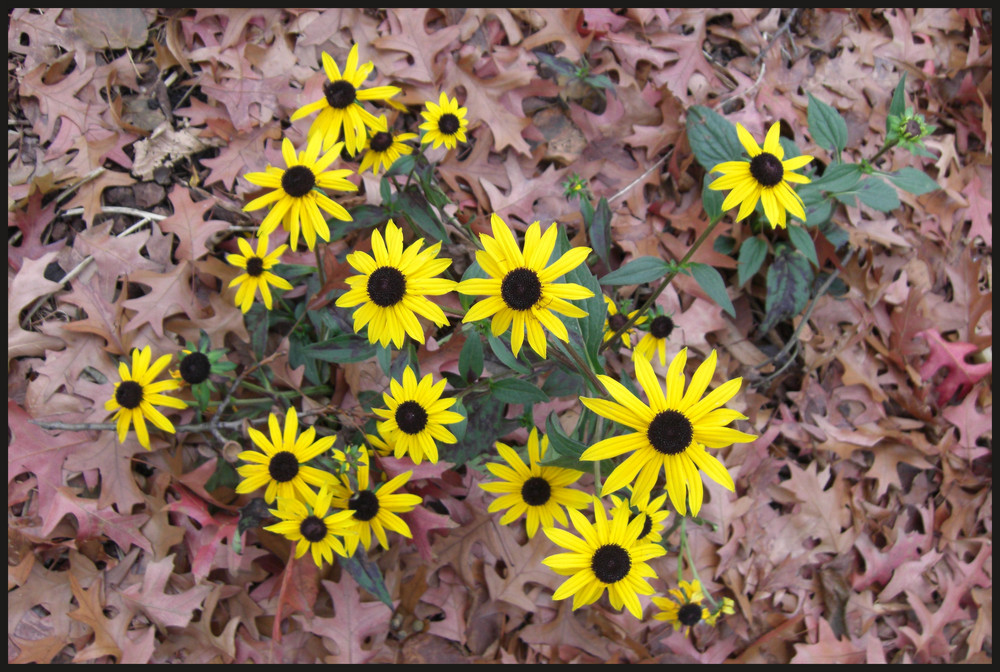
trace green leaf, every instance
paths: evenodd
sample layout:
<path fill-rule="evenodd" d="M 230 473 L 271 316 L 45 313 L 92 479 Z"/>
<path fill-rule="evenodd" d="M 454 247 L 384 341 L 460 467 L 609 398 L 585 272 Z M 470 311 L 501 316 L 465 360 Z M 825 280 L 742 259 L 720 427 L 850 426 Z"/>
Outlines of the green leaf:
<path fill-rule="evenodd" d="M 360 543 L 353 557 L 338 556 L 338 562 L 352 577 L 359 586 L 383 602 L 390 610 L 394 610 L 394 605 L 385 584 L 384 579 L 378 566 L 367 557 L 364 547 Z"/>
<path fill-rule="evenodd" d="M 390 219 L 391 215 L 384 207 L 364 204 L 354 207 L 349 210 L 352 217 L 352 221 L 345 222 L 335 218 L 331 218 L 327 220 L 331 233 L 331 240 L 335 240 L 343 237 L 349 232 L 383 225 Z"/>
<path fill-rule="evenodd" d="M 713 250 L 724 255 L 730 255 L 734 251 L 736 244 L 736 239 L 731 236 L 723 234 L 717 237 L 713 243 Z"/>
<path fill-rule="evenodd" d="M 579 460 L 579 458 L 587 448 L 584 444 L 566 435 L 556 414 L 553 410 L 547 418 L 545 434 L 549 440 L 551 446 L 558 454 Z"/>
<path fill-rule="evenodd" d="M 900 206 L 900 201 L 897 193 L 891 186 L 879 177 L 871 176 L 862 181 L 856 193 L 858 198 L 865 204 L 881 212 L 888 212 Z"/>
<path fill-rule="evenodd" d="M 599 202 L 591 222 L 588 228 L 588 233 L 589 239 L 595 251 L 601 260 L 608 264 L 609 260 L 611 237 L 610 223 L 611 219 L 611 214 L 607 199 L 602 197 Z"/>
<path fill-rule="evenodd" d="M 815 186 L 815 183 L 800 186 L 797 192 L 803 202 L 803 207 L 806 213 L 806 217 L 805 226 L 812 227 L 820 226 L 832 216 L 833 208 L 833 203 L 830 197 L 824 195 L 821 189 Z"/>
<path fill-rule="evenodd" d="M 191 386 L 191 391 L 194 398 L 197 403 L 200 410 L 204 412 L 210 401 L 211 392 L 210 384 L 207 380 L 206 382 L 195 384 Z"/>
<path fill-rule="evenodd" d="M 466 332 L 466 340 L 460 353 L 458 365 L 460 376 L 470 383 L 481 376 L 483 369 L 483 353 L 482 342 L 479 334 L 475 329 L 471 329 Z"/>
<path fill-rule="evenodd" d="M 488 395 L 474 399 L 467 398 L 465 438 L 454 444 L 438 444 L 440 459 L 453 463 L 457 466 L 462 465 L 481 455 L 493 453 L 493 446 L 499 438 L 512 430 L 517 423 L 504 418 L 507 404 Z"/>
<path fill-rule="evenodd" d="M 689 143 L 699 163 L 708 171 L 723 162 L 744 159 L 745 151 L 740 141 L 734 125 L 717 113 L 707 107 L 695 105 L 687 110 L 686 126 Z"/>
<path fill-rule="evenodd" d="M 402 155 L 393 163 L 385 174 L 385 176 L 395 176 L 406 175 L 414 168 L 416 161 L 416 155 L 411 154 L 409 155 Z"/>
<path fill-rule="evenodd" d="M 579 318 L 559 317 L 566 325 L 572 340 L 573 334 L 579 334 L 582 341 L 584 358 L 593 371 L 603 374 L 603 368 L 598 355 L 603 336 L 603 327 L 607 310 L 599 283 L 585 263 L 581 264 L 563 276 L 566 282 L 577 284 L 590 290 L 594 295 L 586 299 L 572 301 L 575 305 L 587 312 L 586 316 Z M 553 257 L 557 258 L 570 249 L 570 244 L 564 228 L 560 227 Z M 577 347 L 571 342 L 568 347 Z"/>
<path fill-rule="evenodd" d="M 886 133 L 890 133 L 890 123 L 889 116 L 902 117 L 905 113 L 906 104 L 905 83 L 906 77 L 904 72 L 897 86 L 894 91 L 890 105 L 886 121 Z"/>
<path fill-rule="evenodd" d="M 418 228 L 436 242 L 448 240 L 448 234 L 441 223 L 428 202 L 416 187 L 411 187 L 397 195 L 399 203 L 403 210 L 403 214 Z"/>
<path fill-rule="evenodd" d="M 270 312 L 261 304 L 255 302 L 251 309 L 244 317 L 247 324 L 252 325 L 250 330 L 251 344 L 254 353 L 259 361 L 265 357 L 265 350 L 267 346 Z"/>
<path fill-rule="evenodd" d="M 725 192 L 712 189 L 708 186 L 715 178 L 706 173 L 703 179 L 702 196 L 703 207 L 711 223 L 713 224 L 721 220 L 724 215 L 722 207 L 726 197 Z"/>
<path fill-rule="evenodd" d="M 600 285 L 620 285 L 641 284 L 662 278 L 670 269 L 669 265 L 663 260 L 657 257 L 645 256 L 634 259 L 618 269 L 609 273 L 600 279 Z"/>
<path fill-rule="evenodd" d="M 500 401 L 513 404 L 526 404 L 549 401 L 549 397 L 540 388 L 525 380 L 517 378 L 505 378 L 495 382 L 491 380 L 489 386 L 493 396 Z"/>
<path fill-rule="evenodd" d="M 392 352 L 390 348 L 377 343 L 375 349 L 376 359 L 382 372 L 386 375 L 390 375 L 390 369 L 392 361 Z"/>
<path fill-rule="evenodd" d="M 391 207 L 393 201 L 390 182 L 387 176 L 383 176 L 380 181 L 380 196 L 383 204 L 387 207 Z"/>
<path fill-rule="evenodd" d="M 341 334 L 330 339 L 316 343 L 310 343 L 301 349 L 302 357 L 333 363 L 345 363 L 362 361 L 370 358 L 376 354 L 374 346 L 364 339 L 351 334 Z"/>
<path fill-rule="evenodd" d="M 808 111 L 808 124 L 809 130 L 815 142 L 819 145 L 830 150 L 838 155 L 846 147 L 847 139 L 847 125 L 840 113 L 834 108 L 809 94 Z"/>
<path fill-rule="evenodd" d="M 474 261 L 466 270 L 461 279 L 461 280 L 472 279 L 486 279 L 490 277 L 482 268 L 477 261 Z M 473 295 L 459 294 L 459 300 L 463 310 L 468 311 L 472 305 L 483 298 Z"/>
<path fill-rule="evenodd" d="M 532 373 L 531 368 L 516 358 L 504 342 L 498 337 L 494 336 L 490 332 L 488 339 L 491 349 L 498 359 L 509 368 L 524 374 L 528 374 Z"/>
<path fill-rule="evenodd" d="M 741 287 L 754 276 L 758 271 L 766 258 L 768 248 L 767 242 L 759 237 L 755 237 L 744 240 L 740 248 L 738 259 L 738 282 Z"/>
<path fill-rule="evenodd" d="M 819 266 L 815 245 L 809 233 L 801 227 L 795 224 L 789 223 L 787 228 L 790 241 L 796 249 L 804 255 L 815 266 Z"/>
<path fill-rule="evenodd" d="M 892 173 L 883 173 L 894 185 L 910 193 L 917 195 L 921 195 L 941 188 L 939 184 L 922 171 L 913 167 L 905 167 L 899 171 Z"/>
<path fill-rule="evenodd" d="M 691 274 L 701 287 L 726 313 L 735 318 L 735 309 L 726 291 L 725 284 L 721 275 L 714 267 L 700 263 L 691 263 L 690 268 Z"/>
<path fill-rule="evenodd" d="M 589 393 L 583 377 L 574 371 L 568 370 L 561 367 L 551 372 L 546 378 L 542 385 L 542 389 L 549 397 L 565 397 L 585 395 Z"/>
<path fill-rule="evenodd" d="M 767 293 L 765 305 L 766 316 L 760 328 L 764 334 L 781 321 L 789 319 L 800 313 L 808 301 L 814 277 L 813 271 L 808 260 L 804 256 L 797 254 L 789 246 L 782 246 L 776 255 L 767 273 Z"/>
<path fill-rule="evenodd" d="M 860 164 L 835 164 L 827 167 L 824 175 L 813 182 L 808 186 L 821 189 L 828 192 L 839 192 L 848 191 L 854 188 L 858 183 L 863 175 Z"/>

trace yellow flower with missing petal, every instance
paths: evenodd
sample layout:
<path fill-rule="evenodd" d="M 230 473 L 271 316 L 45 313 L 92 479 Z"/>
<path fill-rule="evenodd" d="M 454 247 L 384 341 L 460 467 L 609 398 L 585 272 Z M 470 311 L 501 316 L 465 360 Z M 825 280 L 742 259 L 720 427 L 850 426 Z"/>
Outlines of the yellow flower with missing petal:
<path fill-rule="evenodd" d="M 163 355 L 151 365 L 151 348 L 147 346 L 141 349 L 133 349 L 131 354 L 132 364 L 131 370 L 124 362 L 120 362 L 118 368 L 122 381 L 115 384 L 114 396 L 104 404 L 106 411 L 115 411 L 118 440 L 123 442 L 131 425 L 135 426 L 136 435 L 140 445 L 149 450 L 150 444 L 146 418 L 161 430 L 171 433 L 175 432 L 174 426 L 154 405 L 165 406 L 182 410 L 188 406 L 183 400 L 163 395 L 162 392 L 179 389 L 182 385 L 180 381 L 172 379 L 154 382 L 156 378 L 170 363 L 173 355 Z"/>
<path fill-rule="evenodd" d="M 779 140 L 779 123 L 775 122 L 768 131 L 762 149 L 748 131 L 740 124 L 736 124 L 738 136 L 751 161 L 727 161 L 714 166 L 709 172 L 720 172 L 724 175 L 713 181 L 708 188 L 715 190 L 732 190 L 723 202 L 722 210 L 728 210 L 739 204 L 740 208 L 736 221 L 740 221 L 749 215 L 761 200 L 766 217 L 773 228 L 786 227 L 786 211 L 805 222 L 806 217 L 803 201 L 788 183 L 808 184 L 810 178 L 791 172 L 803 167 L 813 160 L 812 156 L 804 155 L 784 160 L 784 151 Z"/>
<path fill-rule="evenodd" d="M 468 109 L 459 106 L 457 98 L 450 100 L 446 94 L 441 92 L 438 104 L 430 101 L 426 102 L 426 110 L 420 113 L 426 121 L 418 127 L 426 132 L 421 141 L 422 145 L 430 142 L 435 149 L 443 143 L 448 150 L 456 147 L 458 142 L 466 142 L 465 131 L 469 125 L 465 117 Z"/>
<path fill-rule="evenodd" d="M 269 271 L 278 263 L 288 245 L 281 245 L 272 252 L 268 253 L 269 238 L 265 235 L 258 240 L 256 253 L 245 239 L 238 237 L 237 242 L 243 255 L 228 254 L 226 258 L 228 263 L 239 268 L 244 269 L 244 273 L 237 276 L 229 283 L 229 287 L 238 286 L 235 298 L 235 304 L 240 307 L 243 313 L 248 312 L 259 289 L 266 309 L 271 310 L 273 303 L 269 285 L 285 290 L 294 289 L 289 282 Z"/>

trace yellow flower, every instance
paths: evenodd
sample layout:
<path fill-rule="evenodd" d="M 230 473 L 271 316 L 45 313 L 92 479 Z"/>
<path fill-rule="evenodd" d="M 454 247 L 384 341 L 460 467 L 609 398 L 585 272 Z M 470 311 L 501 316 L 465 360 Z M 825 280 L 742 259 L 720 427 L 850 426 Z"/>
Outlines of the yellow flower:
<path fill-rule="evenodd" d="M 544 532 L 554 543 L 570 551 L 545 558 L 542 563 L 562 575 L 571 576 L 555 592 L 552 599 L 559 600 L 574 596 L 573 609 L 593 603 L 607 590 L 613 607 L 619 610 L 624 606 L 637 618 L 642 619 L 642 608 L 637 595 L 650 595 L 655 591 L 646 579 L 657 575 L 646 561 L 666 554 L 666 550 L 657 544 L 637 541 L 642 528 L 642 521 L 635 519 L 629 522 L 628 515 L 622 512 L 615 513 L 609 522 L 603 503 L 594 497 L 595 525 L 591 524 L 584 515 L 574 509 L 567 510 L 580 537 L 559 528 L 545 528 Z"/>
<path fill-rule="evenodd" d="M 271 268 L 278 263 L 287 246 L 281 245 L 268 255 L 269 237 L 264 235 L 258 240 L 256 254 L 245 239 L 238 237 L 237 242 L 242 254 L 228 254 L 226 258 L 228 263 L 246 271 L 237 276 L 229 283 L 229 287 L 239 286 L 235 298 L 235 305 L 240 306 L 243 313 L 247 313 L 259 288 L 265 306 L 268 310 L 272 310 L 272 297 L 269 285 L 285 290 L 292 290 L 292 285 L 282 278 L 270 272 Z"/>
<path fill-rule="evenodd" d="M 604 335 L 603 342 L 608 342 L 621 327 L 625 325 L 627 321 L 637 314 L 638 310 L 630 312 L 627 316 L 619 312 L 617 307 L 612 299 L 605 295 L 603 298 L 607 306 L 607 314 L 604 327 Z M 620 337 L 624 346 L 631 349 L 631 334 L 634 333 L 634 327 L 646 322 L 648 318 L 644 316 L 637 319 L 629 329 L 622 333 Z"/>
<path fill-rule="evenodd" d="M 124 362 L 120 362 L 118 368 L 122 382 L 115 383 L 114 396 L 105 403 L 106 411 L 115 411 L 114 419 L 117 423 L 118 442 L 123 442 L 130 426 L 134 423 L 137 439 L 141 445 L 149 451 L 150 445 L 146 418 L 161 430 L 171 433 L 175 432 L 174 425 L 153 405 L 158 405 L 182 410 L 188 406 L 183 400 L 166 396 L 160 393 L 182 387 L 181 382 L 173 379 L 154 382 L 157 377 L 170 363 L 172 355 L 163 355 L 151 365 L 151 348 L 147 346 L 140 350 L 134 348 L 131 353 L 132 365 L 131 370 Z"/>
<path fill-rule="evenodd" d="M 317 567 L 322 567 L 323 561 L 333 564 L 333 552 L 345 557 L 349 555 L 339 537 L 346 537 L 346 542 L 357 544 L 357 537 L 350 528 L 351 511 L 338 511 L 328 515 L 332 499 L 332 493 L 328 486 L 323 486 L 318 495 L 313 495 L 308 502 L 312 505 L 312 511 L 303 501 L 281 497 L 277 498 L 278 508 L 268 510 L 281 521 L 264 528 L 296 542 L 295 558 L 300 558 L 309 550 Z"/>
<path fill-rule="evenodd" d="M 340 476 L 340 482 L 333 484 L 333 505 L 352 513 L 345 526 L 354 534 L 345 540 L 348 554 L 353 555 L 360 541 L 366 550 L 371 549 L 373 533 L 383 548 L 389 548 L 385 528 L 396 532 L 407 538 L 413 538 L 408 525 L 397 514 L 411 511 L 422 502 L 419 496 L 407 493 L 395 494 L 410 478 L 412 471 L 400 474 L 380 486 L 372 487 L 368 453 L 364 452 L 361 457 L 357 472 L 357 489 L 353 488 L 347 475 Z"/>
<path fill-rule="evenodd" d="M 297 250 L 300 229 L 309 249 L 314 250 L 317 236 L 329 242 L 330 230 L 320 208 L 340 221 L 352 221 L 351 215 L 339 204 L 327 197 L 320 189 L 332 189 L 344 191 L 356 191 L 358 187 L 344 178 L 354 172 L 347 169 L 323 171 L 340 156 L 340 146 L 335 146 L 323 156 L 319 156 L 321 142 L 318 135 L 309 141 L 305 151 L 297 155 L 290 141 L 285 137 L 282 142 L 282 155 L 288 169 L 267 166 L 266 172 L 252 172 L 244 176 L 250 183 L 275 190 L 246 204 L 243 209 L 251 211 L 274 204 L 262 222 L 258 234 L 262 236 L 270 235 L 280 223 L 290 234 L 291 249 Z"/>
<path fill-rule="evenodd" d="M 485 464 L 491 473 L 502 480 L 479 484 L 484 491 L 501 494 L 487 509 L 491 513 L 504 509 L 509 509 L 500 519 L 501 524 L 506 525 L 518 519 L 523 514 L 527 513 L 527 530 L 529 538 L 534 537 L 540 522 L 543 528 L 553 527 L 556 519 L 565 527 L 569 524 L 562 507 L 581 509 L 588 507 L 591 497 L 583 492 L 567 487 L 584 475 L 580 471 L 552 466 L 540 466 L 538 462 L 545 457 L 549 442 L 548 437 L 544 437 L 539 441 L 538 429 L 533 428 L 528 441 L 529 466 L 525 465 L 516 452 L 505 444 L 497 442 L 496 446 L 501 456 L 509 466 L 493 463 Z"/>
<path fill-rule="evenodd" d="M 329 450 L 334 444 L 336 437 L 330 436 L 315 440 L 316 432 L 311 426 L 298 435 L 299 424 L 296 410 L 292 406 L 286 415 L 283 433 L 275 414 L 271 413 L 268 419 L 270 438 L 252 427 L 248 429 L 249 436 L 262 452 L 249 450 L 239 453 L 237 457 L 249 464 L 238 467 L 237 471 L 244 480 L 237 485 L 236 492 L 242 494 L 253 492 L 266 485 L 264 500 L 271 504 L 277 497 L 312 502 L 315 494 L 309 485 L 320 487 L 334 481 L 335 477 L 330 473 L 305 465 L 311 460 Z M 335 459 L 344 460 L 344 454 L 336 449 L 333 453 Z"/>
<path fill-rule="evenodd" d="M 494 336 L 502 335 L 512 324 L 511 341 L 513 355 L 517 356 L 523 343 L 525 330 L 531 347 L 543 359 L 546 355 L 546 337 L 543 325 L 563 342 L 569 342 L 567 328 L 555 313 L 574 318 L 586 317 L 587 313 L 565 299 L 585 299 L 594 295 L 591 290 L 574 283 L 555 283 L 556 279 L 575 268 L 585 261 L 591 250 L 585 246 L 570 249 L 551 265 L 547 265 L 556 243 L 557 227 L 554 223 L 542 235 L 539 222 L 534 222 L 526 231 L 523 254 L 507 224 L 494 213 L 491 218 L 493 237 L 481 233 L 480 238 L 485 249 L 476 252 L 477 262 L 490 277 L 463 280 L 456 288 L 459 293 L 469 295 L 489 295 L 469 310 L 462 322 L 471 322 L 492 316 L 491 328 Z"/>
<path fill-rule="evenodd" d="M 653 596 L 651 601 L 662 610 L 654 615 L 654 619 L 672 623 L 675 632 L 682 627 L 686 628 L 686 635 L 690 633 L 690 628 L 702 621 L 714 626 L 719 616 L 723 614 L 735 614 L 734 603 L 730 598 L 724 598 L 715 612 L 711 612 L 708 607 L 704 605 L 705 597 L 701 584 L 697 580 L 690 582 L 681 580 L 679 589 L 672 589 L 667 592 L 674 598 Z"/>
<path fill-rule="evenodd" d="M 668 517 L 669 512 L 663 508 L 666 502 L 667 495 L 665 494 L 652 500 L 647 500 L 644 504 L 637 500 L 632 502 L 627 499 L 614 495 L 610 496 L 614 505 L 613 509 L 616 515 L 619 510 L 628 514 L 630 523 L 633 518 L 640 518 L 643 522 L 642 531 L 637 540 L 658 543 L 662 541 L 662 531 L 664 527 L 663 521 Z"/>
<path fill-rule="evenodd" d="M 424 333 L 415 314 L 421 315 L 440 327 L 449 323 L 442 309 L 427 299 L 424 295 L 444 295 L 456 287 L 455 281 L 435 277 L 450 265 L 450 260 L 436 258 L 442 243 L 437 243 L 421 252 L 424 240 L 420 239 L 403 250 L 403 232 L 389 219 L 384 240 L 377 230 L 372 234 L 372 250 L 374 257 L 360 250 L 347 255 L 347 261 L 360 274 L 345 279 L 351 289 L 335 301 L 338 307 L 351 307 L 364 304 L 354 312 L 354 329 L 357 334 L 368 324 L 368 338 L 371 343 L 378 342 L 387 348 L 390 341 L 400 349 L 407 334 L 416 342 L 425 343 Z"/>
<path fill-rule="evenodd" d="M 415 133 L 405 133 L 394 135 L 390 133 L 384 114 L 378 118 L 371 128 L 372 133 L 365 145 L 366 150 L 358 172 L 360 174 L 370 167 L 374 176 L 381 167 L 387 171 L 402 155 L 410 155 L 413 150 L 405 141 L 418 137 Z"/>
<path fill-rule="evenodd" d="M 630 456 L 613 470 L 605 482 L 601 492 L 609 494 L 633 482 L 633 502 L 644 506 L 662 467 L 666 478 L 666 490 L 675 509 L 682 514 L 688 510 L 687 497 L 693 516 L 699 513 L 703 499 L 703 484 L 697 468 L 731 491 L 736 490 L 732 479 L 721 462 L 705 450 L 753 440 L 758 437 L 723 426 L 735 420 L 747 418 L 736 411 L 719 407 L 727 402 L 740 390 L 742 378 L 727 381 L 702 399 L 716 368 L 715 350 L 697 370 L 686 393 L 684 372 L 687 356 L 686 347 L 671 362 L 665 380 L 665 394 L 648 360 L 634 356 L 635 373 L 649 401 L 646 405 L 620 383 L 605 375 L 597 376 L 614 400 L 581 398 L 582 403 L 594 413 L 629 427 L 634 432 L 601 441 L 584 451 L 580 460 L 605 460 L 631 451 Z"/>
<path fill-rule="evenodd" d="M 640 356 L 650 362 L 655 353 L 658 353 L 661 366 L 666 366 L 666 343 L 675 326 L 671 317 L 666 315 L 657 315 L 650 324 L 649 332 L 643 335 L 635 349 L 635 355 Z"/>
<path fill-rule="evenodd" d="M 773 228 L 786 227 L 786 211 L 805 222 L 806 216 L 802 200 L 788 183 L 808 184 L 810 178 L 791 172 L 803 167 L 813 160 L 812 156 L 804 155 L 784 160 L 784 151 L 779 141 L 779 123 L 775 122 L 767 132 L 762 149 L 751 135 L 740 123 L 736 124 L 738 136 L 751 161 L 727 161 L 714 166 L 710 172 L 720 172 L 724 175 L 712 182 L 708 187 L 715 190 L 732 190 L 723 202 L 722 210 L 728 210 L 740 203 L 740 208 L 736 221 L 742 220 L 752 212 L 760 199 L 767 218 Z"/>
<path fill-rule="evenodd" d="M 366 125 L 372 126 L 377 119 L 360 105 L 360 101 L 387 100 L 402 90 L 394 86 L 382 86 L 365 89 L 360 88 L 375 67 L 371 61 L 358 66 L 358 47 L 356 43 L 350 50 L 343 74 L 332 57 L 327 52 L 322 53 L 323 66 L 329 80 L 323 86 L 324 97 L 297 110 L 291 116 L 292 123 L 317 111 L 321 111 L 310 127 L 308 134 L 310 138 L 321 137 L 324 151 L 331 148 L 338 139 L 342 130 L 348 153 L 353 156 L 363 148 L 367 134 Z"/>
<path fill-rule="evenodd" d="M 394 379 L 390 381 L 390 393 L 383 393 L 383 398 L 389 409 L 372 408 L 373 413 L 384 420 L 377 423 L 377 428 L 387 445 L 392 446 L 396 459 L 408 455 L 415 464 L 420 464 L 425 456 L 432 464 L 438 461 L 437 440 L 446 443 L 457 443 L 457 438 L 443 426 L 460 422 L 464 419 L 460 414 L 448 410 L 457 400 L 450 398 L 440 398 L 446 383 L 445 379 L 433 384 L 431 374 L 424 376 L 418 383 L 412 369 L 406 366 L 402 375 L 402 385 Z"/>
<path fill-rule="evenodd" d="M 426 102 L 426 109 L 420 113 L 426 121 L 419 128 L 426 131 L 421 141 L 422 144 L 432 142 L 435 149 L 443 143 L 449 150 L 456 147 L 458 142 L 466 142 L 465 131 L 469 125 L 465 117 L 467 109 L 463 107 L 459 107 L 457 98 L 450 100 L 446 94 L 441 92 L 438 105 L 430 101 Z"/>

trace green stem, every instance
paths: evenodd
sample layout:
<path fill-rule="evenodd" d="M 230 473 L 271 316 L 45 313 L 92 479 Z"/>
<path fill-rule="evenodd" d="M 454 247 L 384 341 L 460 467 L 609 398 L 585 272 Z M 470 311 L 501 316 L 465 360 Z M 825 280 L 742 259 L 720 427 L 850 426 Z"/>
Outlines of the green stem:
<path fill-rule="evenodd" d="M 595 460 L 593 463 L 593 470 L 594 480 L 595 496 L 601 499 L 602 495 L 601 468 L 601 460 Z"/>
<path fill-rule="evenodd" d="M 882 157 L 885 153 L 898 144 L 898 140 L 894 140 L 884 145 L 869 161 L 869 165 L 870 163 L 873 168 L 877 160 Z"/>
<path fill-rule="evenodd" d="M 595 392 L 600 392 L 603 388 L 599 380 L 586 362 L 582 359 L 577 351 L 573 347 L 568 347 L 564 349 L 569 355 L 572 360 L 574 366 L 583 376 L 589 380 Z"/>
<path fill-rule="evenodd" d="M 637 319 L 644 315 L 654 303 L 656 299 L 666 288 L 673 279 L 688 262 L 722 219 L 719 219 L 709 224 L 678 264 L 676 269 L 667 274 L 663 280 L 653 293 L 646 300 L 609 339 L 602 343 L 599 352 L 603 352 L 607 349 L 628 330 L 634 325 Z"/>
<path fill-rule="evenodd" d="M 681 524 L 680 535 L 680 541 L 682 554 L 686 556 L 694 579 L 702 586 L 702 592 L 710 604 L 712 613 L 718 611 L 718 605 L 711 595 L 705 588 L 700 579 L 690 546 L 687 541 L 686 528 L 687 516 Z"/>
<path fill-rule="evenodd" d="M 320 288 L 324 287 L 326 282 L 325 274 L 325 270 L 322 259 L 320 244 L 317 244 L 314 250 L 317 266 L 317 271 L 320 281 Z"/>

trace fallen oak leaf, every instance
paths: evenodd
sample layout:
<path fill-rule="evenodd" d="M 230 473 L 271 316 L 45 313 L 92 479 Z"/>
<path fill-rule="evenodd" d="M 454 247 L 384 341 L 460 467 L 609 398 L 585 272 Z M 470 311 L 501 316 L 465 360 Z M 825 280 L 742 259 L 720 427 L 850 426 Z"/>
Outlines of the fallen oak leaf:
<path fill-rule="evenodd" d="M 200 609 L 203 602 L 212 590 L 211 586 L 197 585 L 183 592 L 167 592 L 170 579 L 173 575 L 175 554 L 171 554 L 156 562 L 148 562 L 142 572 L 142 585 L 135 584 L 125 589 L 122 594 L 126 602 L 145 613 L 159 628 L 174 627 L 185 627 L 191 622 L 195 610 Z"/>
<path fill-rule="evenodd" d="M 340 583 L 325 581 L 321 582 L 334 604 L 335 616 L 331 618 L 295 615 L 294 620 L 298 621 L 303 629 L 333 642 L 337 650 L 332 656 L 327 657 L 326 662 L 357 664 L 367 662 L 374 657 L 373 646 L 365 649 L 365 641 L 380 634 L 387 635 L 392 611 L 379 601 L 362 603 L 359 589 L 354 581 L 341 579 Z"/>
<path fill-rule="evenodd" d="M 930 355 L 917 372 L 925 382 L 930 382 L 939 369 L 948 368 L 948 374 L 937 387 L 937 403 L 943 406 L 957 395 L 964 397 L 971 390 L 973 385 L 992 371 L 992 362 L 977 364 L 969 364 L 965 358 L 980 349 L 969 343 L 945 341 L 936 330 L 928 329 L 915 334 L 925 339 L 931 349 Z"/>
<path fill-rule="evenodd" d="M 125 332 L 131 332 L 148 323 L 158 337 L 164 337 L 163 323 L 168 318 L 181 312 L 191 317 L 196 317 L 199 306 L 192 288 L 192 264 L 187 261 L 181 261 L 176 267 L 164 273 L 142 270 L 129 275 L 128 281 L 148 286 L 150 290 L 147 295 L 124 301 L 124 307 L 137 311 L 124 327 Z"/>

